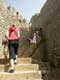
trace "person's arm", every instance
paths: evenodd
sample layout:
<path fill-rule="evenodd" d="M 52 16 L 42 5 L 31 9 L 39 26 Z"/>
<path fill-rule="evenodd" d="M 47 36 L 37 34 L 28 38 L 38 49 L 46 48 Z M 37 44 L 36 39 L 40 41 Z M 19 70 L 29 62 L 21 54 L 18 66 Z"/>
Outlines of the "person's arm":
<path fill-rule="evenodd" d="M 9 39 L 9 31 L 7 29 L 6 34 L 7 39 Z"/>
<path fill-rule="evenodd" d="M 20 31 L 18 29 L 18 38 L 20 38 Z"/>

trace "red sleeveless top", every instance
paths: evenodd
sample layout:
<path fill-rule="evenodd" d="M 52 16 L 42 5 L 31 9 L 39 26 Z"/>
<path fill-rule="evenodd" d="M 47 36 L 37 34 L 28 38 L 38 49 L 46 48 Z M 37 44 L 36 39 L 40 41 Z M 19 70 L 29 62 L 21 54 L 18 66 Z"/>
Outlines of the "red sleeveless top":
<path fill-rule="evenodd" d="M 18 39 L 18 34 L 19 28 L 15 27 L 9 27 L 8 29 L 9 35 L 8 40 L 14 40 Z"/>

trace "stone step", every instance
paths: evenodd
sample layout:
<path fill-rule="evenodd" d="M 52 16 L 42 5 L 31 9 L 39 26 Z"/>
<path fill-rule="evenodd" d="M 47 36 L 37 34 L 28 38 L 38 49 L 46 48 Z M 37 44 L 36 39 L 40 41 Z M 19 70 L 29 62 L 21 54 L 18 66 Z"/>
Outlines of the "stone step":
<path fill-rule="evenodd" d="M 39 70 L 39 65 L 37 64 L 16 64 L 15 67 L 15 71 L 32 71 L 30 70 L 35 71 Z M 6 65 L 0 65 L 0 71 L 5 71 L 5 72 L 9 70 L 9 64 L 4 64 Z"/>
<path fill-rule="evenodd" d="M 9 73 L 5 72 L 0 72 L 0 80 L 14 80 L 12 79 L 17 80 L 35 80 L 33 79 L 38 80 L 42 79 L 41 78 L 41 71 L 21 71 L 23 72 L 20 71 L 20 72 Z"/>
<path fill-rule="evenodd" d="M 42 70 L 49 70 L 50 68 L 49 63 L 48 62 L 38 61 L 36 59 L 32 59 L 32 65 L 33 63 L 37 64 L 35 63 L 39 64 L 39 69 Z"/>
<path fill-rule="evenodd" d="M 30 78 L 26 79 L 23 79 L 24 80 L 44 80 L 42 79 L 33 79 L 35 78 L 29 79 Z M 5 79 L 7 80 L 12 80 L 10 79 Z M 4 79 L 0 79 L 0 80 L 4 80 Z M 19 79 L 19 80 L 23 80 L 21 79 Z M 15 80 L 17 80 L 16 78 Z"/>
<path fill-rule="evenodd" d="M 32 63 L 32 58 L 17 58 L 17 62 L 23 64 L 27 64 Z"/>
<path fill-rule="evenodd" d="M 31 64 L 32 60 L 32 58 L 17 58 L 17 63 L 24 64 Z M 1 58 L 0 59 L 0 65 L 3 64 L 10 62 L 8 61 L 10 60 L 3 57 Z"/>
<path fill-rule="evenodd" d="M 27 71 L 34 70 L 32 71 L 36 70 L 39 70 L 39 65 L 37 64 L 19 64 L 15 66 L 15 69 L 18 71 Z"/>

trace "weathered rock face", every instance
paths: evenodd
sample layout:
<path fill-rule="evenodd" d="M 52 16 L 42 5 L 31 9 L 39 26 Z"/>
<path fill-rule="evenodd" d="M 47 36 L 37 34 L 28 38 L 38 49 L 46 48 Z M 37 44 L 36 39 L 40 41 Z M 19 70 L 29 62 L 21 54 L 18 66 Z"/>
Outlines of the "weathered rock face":
<path fill-rule="evenodd" d="M 24 35 L 27 34 L 28 31 L 30 26 L 28 21 L 26 21 L 26 18 L 25 20 L 21 14 L 18 13 L 20 12 L 16 12 L 18 11 L 13 7 L 9 6 L 7 8 L 5 1 L 6 0 L 0 0 L 0 50 L 1 54 L 3 50 L 2 43 L 2 39 L 4 36 L 6 32 L 7 27 L 11 25 L 12 24 L 14 24 L 26 32 L 24 33 L 24 32 L 21 31 L 21 35 L 23 35 L 23 32 L 24 34 Z M 21 41 L 22 41 L 22 40 L 21 39 Z"/>
<path fill-rule="evenodd" d="M 0 10 L 6 10 L 6 7 L 5 0 L 0 0 Z"/>
<path fill-rule="evenodd" d="M 32 17 L 31 22 L 32 23 L 32 27 L 35 27 L 39 29 L 40 28 L 42 28 L 43 36 L 43 37 L 45 41 L 43 45 L 45 44 L 45 47 L 44 47 L 47 52 L 45 53 L 48 55 L 45 55 L 49 57 L 47 57 L 49 62 L 53 62 L 56 67 L 58 63 L 58 59 L 60 56 L 60 1 L 58 0 L 47 0 L 46 4 L 45 4 L 40 13 L 41 14 L 38 14 Z M 37 54 L 35 55 L 39 55 L 39 56 L 41 55 Z M 43 54 L 45 54 L 44 52 Z"/>

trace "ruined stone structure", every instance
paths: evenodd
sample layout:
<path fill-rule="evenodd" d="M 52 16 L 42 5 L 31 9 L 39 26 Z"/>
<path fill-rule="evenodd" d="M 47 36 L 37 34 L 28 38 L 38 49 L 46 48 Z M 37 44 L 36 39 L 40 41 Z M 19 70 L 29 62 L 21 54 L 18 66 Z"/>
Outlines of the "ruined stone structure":
<path fill-rule="evenodd" d="M 37 29 L 42 28 L 42 31 L 45 42 L 43 43 L 45 43 L 45 47 L 44 47 L 46 51 L 47 60 L 49 61 L 52 66 L 52 64 L 56 67 L 57 67 L 60 61 L 59 62 L 60 54 L 60 1 L 58 0 L 47 0 L 47 1 L 43 8 L 42 8 L 40 13 L 35 15 L 36 16 L 33 16 L 31 20 L 32 26 L 34 28 L 39 28 Z"/>
<path fill-rule="evenodd" d="M 41 10 L 42 11 L 38 14 L 35 14 L 31 19 L 30 24 L 31 22 L 31 28 L 29 22 L 27 22 L 19 12 L 16 11 L 18 10 L 14 10 L 16 9 L 10 6 L 8 8 L 5 3 L 5 0 L 0 0 L 0 4 L 1 2 L 0 7 L 0 51 L 2 54 L 3 48 L 2 50 L 1 40 L 4 35 L 6 31 L 6 29 L 9 25 L 14 23 L 15 24 L 21 28 L 21 36 L 23 35 L 24 37 L 25 38 L 21 37 L 20 44 L 21 45 L 22 43 L 22 46 L 19 47 L 19 57 L 31 57 L 32 59 L 32 63 L 35 63 L 33 62 L 40 64 L 40 67 L 38 68 L 42 69 L 43 67 L 45 68 L 44 69 L 45 71 L 46 69 L 46 67 L 45 67 L 44 67 L 44 64 L 46 65 L 47 63 L 48 62 L 50 66 L 54 68 L 55 69 L 60 68 L 60 1 L 58 0 L 47 0 L 47 1 Z M 41 40 L 35 45 L 29 46 L 28 42 L 29 34 L 29 27 L 34 31 L 38 30 L 40 33 Z M 23 64 L 26 59 L 24 58 L 23 58 L 22 60 Z M 17 69 L 21 70 L 21 69 L 23 70 L 19 65 L 20 68 Z M 29 75 L 28 78 L 26 75 L 25 79 L 28 79 Z M 49 80 L 53 80 L 51 77 L 50 79 L 46 79 Z M 56 77 L 58 75 L 55 75 L 55 79 Z M 25 67 L 24 69 L 26 68 L 26 64 Z M 34 68 L 33 66 L 32 70 Z M 31 76 L 30 79 L 32 79 Z M 57 79 L 55 80 L 60 80 L 58 79 Z M 1 53 L 0 56 L 1 58 Z M 32 66 L 28 67 L 29 68 Z M 4 74 L 6 75 L 5 72 Z M 18 78 L 19 80 L 19 75 Z M 28 37 L 27 35 L 28 33 Z M 43 63 L 41 62 L 45 62 Z M 40 80 L 40 78 L 38 79 Z M 41 65 L 42 64 L 42 67 Z M 36 70 L 36 67 L 35 68 Z"/>
<path fill-rule="evenodd" d="M 40 65 L 33 62 L 34 61 L 31 56 L 33 52 L 30 51 L 33 51 L 33 45 L 30 49 L 28 38 L 29 39 L 30 24 L 27 20 L 26 22 L 26 18 L 25 20 L 20 13 L 19 15 L 19 12 L 16 12 L 18 11 L 14 9 L 16 8 L 9 6 L 7 7 L 5 4 L 5 0 L 0 0 L 0 4 L 1 2 L 0 7 L 0 80 L 9 80 L 7 79 L 12 80 L 12 79 L 17 80 L 42 80 L 42 71 L 40 70 L 41 64 L 39 68 L 39 66 Z M 3 50 L 2 43 L 1 42 L 3 37 L 4 37 L 6 30 L 9 25 L 13 24 L 13 23 L 21 29 L 20 32 L 21 30 L 20 34 L 21 32 L 20 44 L 18 54 L 17 65 L 16 63 L 14 70 L 15 68 L 15 72 L 12 74 L 13 73 L 8 73 L 9 71 L 10 66 L 9 61 L 9 55 L 7 55 L 7 59 L 3 54 Z"/>
<path fill-rule="evenodd" d="M 42 45 L 44 45 L 43 49 L 44 48 L 43 50 L 47 51 L 46 52 L 46 56 L 45 54 L 45 53 L 44 53 L 40 51 L 40 54 L 35 52 L 37 54 L 34 54 L 36 58 L 36 55 L 39 55 L 39 57 L 41 53 L 42 57 L 43 55 L 45 59 L 46 57 L 46 59 L 49 63 L 52 68 L 53 66 L 53 69 L 58 69 L 59 70 L 60 68 L 60 1 L 58 0 L 47 0 L 47 1 L 41 10 L 41 12 L 40 13 L 33 16 L 31 20 L 32 26 L 34 28 L 39 28 L 37 29 L 41 28 L 42 29 L 43 37 L 44 40 L 42 41 Z M 60 72 L 58 71 L 50 74 L 53 75 L 54 75 L 55 78 L 53 79 L 53 77 L 47 80 L 56 80 L 58 79 L 59 80 L 60 78 L 60 77 L 58 77 L 56 73 Z M 41 43 L 40 44 L 41 46 Z"/>
<path fill-rule="evenodd" d="M 4 36 L 6 32 L 6 30 L 8 26 L 14 23 L 17 26 L 23 30 L 25 30 L 23 32 L 21 32 L 21 37 L 23 33 L 25 36 L 26 32 L 28 31 L 30 26 L 28 21 L 26 21 L 26 19 L 23 18 L 23 16 L 13 7 L 12 6 L 7 6 L 5 0 L 0 0 L 0 53 L 2 53 L 3 50 L 3 47 L 2 47 L 2 39 Z M 24 32 L 25 31 L 25 32 Z"/>

